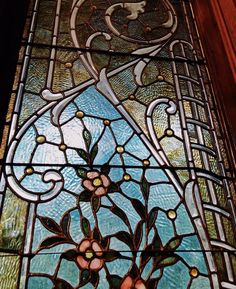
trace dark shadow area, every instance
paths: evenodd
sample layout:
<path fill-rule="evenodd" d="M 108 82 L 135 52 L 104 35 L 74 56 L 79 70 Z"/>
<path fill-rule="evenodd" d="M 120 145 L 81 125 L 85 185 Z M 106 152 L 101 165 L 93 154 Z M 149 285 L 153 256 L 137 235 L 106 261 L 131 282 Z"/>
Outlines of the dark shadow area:
<path fill-rule="evenodd" d="M 1 140 L 3 127 L 5 122 L 5 118 L 7 110 L 8 104 L 10 98 L 14 77 L 18 56 L 18 52 L 20 47 L 20 43 L 22 35 L 27 12 L 28 0 L 0 0 L 0 41 L 1 45 L 0 52 L 1 54 L 0 59 L 0 138 Z"/>

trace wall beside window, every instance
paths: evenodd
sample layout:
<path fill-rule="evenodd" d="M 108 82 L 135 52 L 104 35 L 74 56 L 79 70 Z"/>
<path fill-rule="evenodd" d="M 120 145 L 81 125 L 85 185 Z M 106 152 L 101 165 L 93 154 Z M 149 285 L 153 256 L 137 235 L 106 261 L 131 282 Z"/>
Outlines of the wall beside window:
<path fill-rule="evenodd" d="M 228 130 L 231 138 L 232 138 L 232 144 L 235 152 L 236 138 L 236 78 L 236 21 L 235 17 L 236 13 L 236 7 L 235 0 L 211 0 L 207 1 L 203 0 L 193 0 L 192 3 L 196 17 L 204 47 L 212 80 L 219 106 L 223 109 L 222 119 L 226 119 L 226 130 Z"/>

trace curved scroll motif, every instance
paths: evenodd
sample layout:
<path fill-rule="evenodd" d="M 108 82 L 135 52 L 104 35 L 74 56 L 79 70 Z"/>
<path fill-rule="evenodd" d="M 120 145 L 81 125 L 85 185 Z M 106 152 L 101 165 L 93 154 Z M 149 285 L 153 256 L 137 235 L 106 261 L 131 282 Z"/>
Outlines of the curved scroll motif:
<path fill-rule="evenodd" d="M 116 12 L 121 10 L 128 11 L 130 14 L 125 17 L 130 22 L 137 20 L 141 15 L 145 15 L 146 11 L 145 10 L 148 5 L 146 1 L 134 3 L 127 2 L 123 3 L 116 3 L 104 10 L 102 17 L 104 17 L 107 26 L 103 26 L 104 31 L 97 32 L 89 36 L 86 43 L 81 43 L 85 40 L 80 40 L 76 32 L 76 21 L 85 2 L 84 0 L 78 0 L 72 8 L 72 12 L 70 20 L 71 34 L 75 47 L 79 49 L 82 47 L 90 48 L 94 39 L 100 36 L 104 36 L 106 41 L 110 41 L 112 46 L 112 39 L 115 43 L 117 37 L 122 40 L 124 40 L 124 44 L 126 47 L 127 42 L 134 43 L 136 48 L 132 49 L 131 53 L 140 55 L 145 54 L 149 54 L 154 57 L 163 47 L 166 43 L 173 35 L 177 28 L 177 19 L 176 14 L 172 6 L 168 0 L 161 0 L 167 12 L 167 20 L 156 27 L 150 28 L 147 24 L 147 29 L 153 29 L 153 31 L 158 31 L 163 28 L 164 30 L 161 35 L 157 35 L 155 39 L 141 40 L 139 35 L 136 37 L 128 36 L 119 31 L 119 28 L 113 25 L 113 16 Z M 79 51 L 80 57 L 91 76 L 97 80 L 97 76 L 98 72 L 95 66 L 90 53 L 83 53 Z M 138 84 L 142 84 L 141 78 L 142 72 L 150 61 L 150 59 L 137 60 L 137 66 L 134 71 L 137 79 Z M 154 15 L 150 18 L 155 19 L 156 15 Z M 145 21 L 149 21 L 150 15 L 149 18 L 145 18 Z M 113 51 L 112 47 L 109 51 Z"/>
<path fill-rule="evenodd" d="M 161 104 L 165 104 L 169 106 L 166 108 L 166 112 L 169 114 L 175 114 L 177 110 L 176 104 L 170 99 L 166 98 L 159 98 L 161 99 L 157 99 L 150 103 L 150 104 L 147 110 L 147 126 L 149 134 L 157 150 L 157 151 L 161 151 L 163 158 L 164 159 L 166 164 L 169 165 L 170 165 L 170 163 L 163 150 L 157 138 L 155 130 L 153 124 L 153 118 L 152 120 L 153 113 L 156 107 L 157 106 Z"/>
<path fill-rule="evenodd" d="M 108 33 L 100 32 L 95 32 L 95 33 L 91 35 L 88 39 L 86 43 L 86 48 L 89 49 L 91 48 L 92 41 L 97 37 L 99 36 L 103 36 L 104 37 L 106 41 L 110 41 L 112 38 Z M 90 52 L 86 52 L 86 54 L 88 62 L 95 72 L 98 73 L 97 69 L 95 67 L 93 62 L 91 53 Z"/>
<path fill-rule="evenodd" d="M 177 18 L 175 14 L 174 10 L 172 6 L 169 2 L 168 0 L 163 0 L 163 2 L 168 12 L 168 20 L 159 27 L 167 29 L 171 28 L 169 33 L 168 33 L 164 36 L 156 39 L 144 40 L 140 40 L 140 38 L 134 38 L 126 36 L 120 32 L 119 32 L 117 28 L 115 28 L 112 22 L 112 16 L 115 12 L 115 11 L 119 9 L 124 9 L 131 13 L 127 16 L 127 19 L 132 20 L 136 20 L 139 16 L 141 14 L 145 12 L 145 7 L 147 3 L 147 1 L 143 1 L 135 3 L 118 3 L 114 4 L 107 9 L 105 14 L 106 14 L 105 18 L 107 25 L 112 33 L 125 40 L 125 41 L 137 43 L 142 44 L 156 45 L 157 44 L 162 43 L 170 38 L 173 34 L 176 29 L 177 25 Z"/>
<path fill-rule="evenodd" d="M 20 173 L 16 171 L 17 166 L 7 165 L 6 168 L 6 174 L 7 180 L 9 185 L 16 194 L 20 197 L 28 201 L 35 202 L 46 202 L 52 199 L 58 195 L 61 191 L 63 187 L 63 177 L 59 171 L 54 169 L 49 169 L 46 167 L 42 168 L 36 173 L 39 179 L 35 180 L 33 175 L 35 171 L 32 167 L 28 165 L 30 162 L 30 157 L 25 163 L 26 165 L 21 168 L 26 176 L 28 175 L 27 183 L 23 184 L 17 176 Z M 6 161 L 11 164 L 17 162 L 21 163 L 23 161 L 24 165 L 24 157 L 22 157 L 22 153 L 25 155 L 29 155 L 23 151 L 17 159 L 19 145 L 22 139 L 21 138 L 28 134 L 29 137 L 30 125 L 31 127 L 32 123 L 36 118 L 32 120 L 28 121 L 28 125 L 25 125 L 17 135 L 15 140 L 12 143 L 9 149 Z M 41 142 L 42 136 L 38 136 L 35 141 Z M 19 136 L 19 142 L 16 141 Z M 29 144 L 29 147 L 32 147 L 32 144 Z M 20 148 L 21 151 L 24 148 Z"/>
<path fill-rule="evenodd" d="M 58 171 L 54 170 L 47 170 L 43 173 L 41 177 L 41 181 L 45 183 L 45 184 L 50 183 L 52 184 L 48 190 L 42 191 L 37 192 L 37 188 L 31 191 L 24 186 L 20 185 L 20 184 L 12 169 L 9 168 L 11 167 L 7 167 L 6 170 L 6 174 L 9 185 L 11 188 L 17 195 L 25 200 L 33 202 L 46 202 L 52 199 L 58 195 L 61 191 L 63 187 L 63 180 L 62 176 Z M 27 167 L 24 169 L 30 172 L 34 172 L 32 168 Z"/>
<path fill-rule="evenodd" d="M 196 228 L 200 224 L 194 221 L 195 207 L 191 208 L 189 198 L 195 198 L 192 186 L 188 185 L 184 194 L 182 185 L 170 169 L 162 167 L 170 164 L 157 140 L 151 119 L 155 107 L 162 102 L 168 105 L 166 112 L 173 115 L 176 111 L 176 104 L 168 98 L 156 99 L 150 103 L 147 112 L 148 129 L 152 139 L 152 143 L 124 107 L 114 92 L 110 83 L 110 77 L 129 68 L 133 69 L 137 86 L 143 86 L 142 74 L 150 59 L 142 58 L 142 54 L 157 55 L 171 38 L 177 27 L 177 19 L 174 9 L 168 0 L 161 0 L 167 10 L 168 19 L 161 24 L 164 34 L 154 39 L 140 40 L 120 33 L 113 20 L 113 16 L 120 10 L 128 11 L 127 21 L 134 21 L 143 16 L 149 3 L 145 1 L 133 3 L 117 3 L 103 10 L 106 29 L 92 34 L 81 44 L 76 33 L 76 20 L 85 0 L 74 1 L 70 21 L 71 35 L 75 46 L 78 50 L 82 47 L 90 48 L 94 40 L 100 37 L 112 48 L 112 41 L 117 37 L 125 42 L 131 42 L 136 58 L 109 71 L 105 68 L 97 69 L 91 53 L 79 51 L 80 58 L 91 76 L 91 79 L 72 89 L 58 93 L 46 89 L 41 92 L 42 98 L 50 103 L 31 117 L 20 130 L 10 145 L 7 162 L 12 163 L 21 162 L 21 169 L 9 165 L 6 169 L 7 180 L 10 186 L 18 196 L 28 201 L 37 203 L 35 222 L 38 226 L 33 226 L 32 257 L 29 267 L 31 275 L 30 280 L 43 276 L 56 288 L 92 288 L 124 288 L 137 287 L 145 289 L 165 288 L 169 281 L 169 276 L 177 272 L 188 277 L 181 283 L 180 288 L 189 288 L 195 277 L 200 276 L 203 284 L 208 288 L 214 274 L 209 273 L 207 263 L 214 267 L 214 261 L 210 252 L 206 256 L 201 252 L 202 238 L 199 242 L 199 233 Z M 48 264 L 48 254 L 43 254 L 52 248 L 58 252 L 58 259 L 51 260 L 52 275 L 45 271 L 33 272 L 34 263 L 42 256 Z M 77 277 L 75 282 L 66 272 L 67 268 L 72 268 Z M 51 216 L 58 204 L 60 204 L 56 220 Z M 179 286 L 179 277 L 175 274 L 176 287 Z M 41 191 L 33 191 L 38 185 L 42 187 Z M 46 167 L 39 167 L 41 162 L 47 163 Z M 34 281 L 29 281 L 30 287 L 34 288 Z M 185 226 L 181 225 L 183 215 L 185 219 Z M 33 167 L 26 167 L 30 162 Z M 208 240 L 204 248 L 208 248 Z"/>

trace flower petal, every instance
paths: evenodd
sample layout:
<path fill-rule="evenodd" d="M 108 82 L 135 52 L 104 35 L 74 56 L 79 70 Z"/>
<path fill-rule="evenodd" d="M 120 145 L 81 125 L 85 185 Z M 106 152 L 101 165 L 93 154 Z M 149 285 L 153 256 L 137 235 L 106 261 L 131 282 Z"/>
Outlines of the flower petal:
<path fill-rule="evenodd" d="M 102 256 L 103 252 L 102 253 L 102 249 L 97 242 L 93 242 L 92 244 L 92 248 L 94 252 L 95 252 L 97 256 Z"/>
<path fill-rule="evenodd" d="M 86 239 L 82 241 L 79 247 L 79 251 L 81 252 L 85 252 L 90 246 L 91 245 L 91 241 L 87 239 Z"/>
<path fill-rule="evenodd" d="M 127 276 L 124 280 L 121 285 L 121 288 L 119 289 L 131 289 L 133 284 L 133 279 L 129 276 Z"/>
<path fill-rule="evenodd" d="M 94 191 L 95 189 L 95 187 L 93 186 L 91 181 L 86 179 L 87 180 L 84 180 L 82 184 L 83 184 L 84 187 L 90 191 Z"/>
<path fill-rule="evenodd" d="M 100 187 L 96 189 L 94 193 L 96 194 L 94 195 L 100 196 L 105 195 L 107 191 L 104 187 Z"/>
<path fill-rule="evenodd" d="M 83 269 L 88 269 L 89 262 L 82 257 L 83 256 L 78 256 L 77 258 L 77 262 L 80 268 Z"/>
<path fill-rule="evenodd" d="M 97 172 L 95 171 L 92 171 L 88 172 L 86 176 L 87 176 L 88 179 L 93 179 L 100 176 L 101 175 Z"/>
<path fill-rule="evenodd" d="M 145 285 L 142 280 L 137 280 L 135 284 L 135 289 L 147 289 Z"/>
<path fill-rule="evenodd" d="M 101 269 L 104 263 L 104 261 L 102 259 L 94 258 L 91 262 L 89 266 L 89 269 L 93 270 L 97 270 Z"/>
<path fill-rule="evenodd" d="M 106 176 L 102 174 L 100 177 L 103 183 L 103 184 L 104 187 L 108 187 L 110 185 L 110 181 L 107 176 Z"/>

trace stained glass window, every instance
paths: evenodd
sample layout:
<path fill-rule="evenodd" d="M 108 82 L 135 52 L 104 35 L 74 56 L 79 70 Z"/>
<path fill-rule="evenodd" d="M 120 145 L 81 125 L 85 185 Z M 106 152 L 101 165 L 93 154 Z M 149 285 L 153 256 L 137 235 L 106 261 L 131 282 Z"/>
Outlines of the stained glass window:
<path fill-rule="evenodd" d="M 200 288 L 236 288 L 236 256 L 234 190 L 230 152 L 224 138 L 215 100 L 190 1 L 172 0 L 126 1 L 114 0 L 31 0 L 19 57 L 13 93 L 10 102 L 7 120 L 10 124 L 5 130 L 4 164 L 1 171 L 0 272 L 0 288 L 58 289 L 87 288 L 109 289 Z"/>

